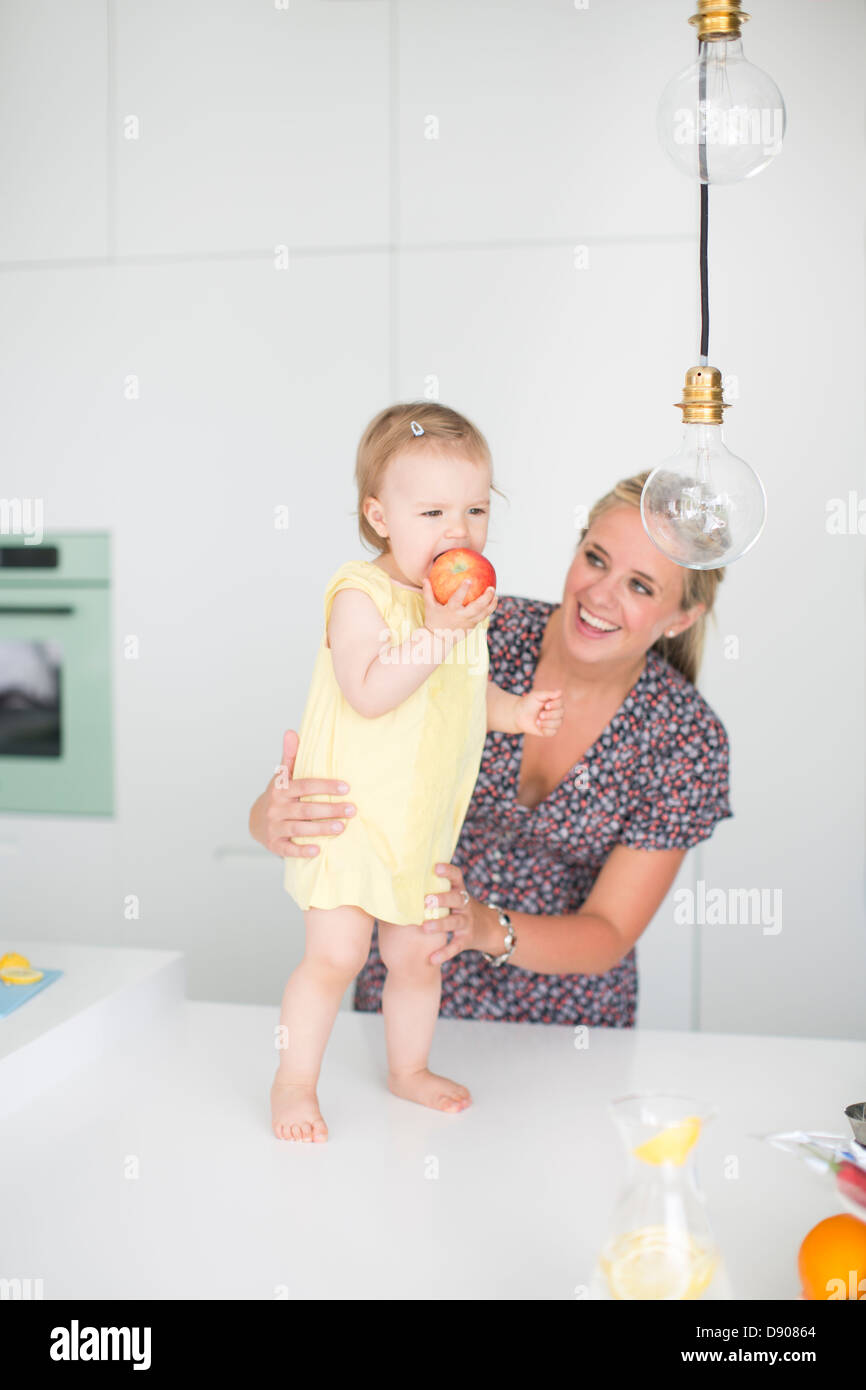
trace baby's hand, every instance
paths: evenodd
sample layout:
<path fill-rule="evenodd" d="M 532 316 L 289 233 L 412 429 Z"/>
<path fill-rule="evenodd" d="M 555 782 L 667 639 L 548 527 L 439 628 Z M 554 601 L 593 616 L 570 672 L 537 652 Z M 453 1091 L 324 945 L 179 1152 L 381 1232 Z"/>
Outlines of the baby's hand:
<path fill-rule="evenodd" d="M 564 707 L 561 690 L 533 690 L 518 699 L 516 707 L 516 719 L 518 732 L 526 734 L 549 737 L 555 734 L 562 724 L 564 716 Z"/>
<path fill-rule="evenodd" d="M 464 580 L 445 605 L 436 601 L 429 578 L 425 576 L 421 581 L 425 612 L 425 626 L 432 631 L 448 630 L 459 640 L 465 637 L 466 633 L 492 614 L 497 604 L 497 594 L 492 585 L 474 601 L 464 606 L 462 601 L 470 580 Z"/>

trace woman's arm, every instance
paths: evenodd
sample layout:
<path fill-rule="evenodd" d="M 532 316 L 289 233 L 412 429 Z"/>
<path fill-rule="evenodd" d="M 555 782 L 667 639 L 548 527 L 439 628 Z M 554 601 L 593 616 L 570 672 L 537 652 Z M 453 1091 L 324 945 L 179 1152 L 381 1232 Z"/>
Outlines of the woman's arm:
<path fill-rule="evenodd" d="M 368 718 L 378 717 L 402 704 L 445 659 L 456 642 L 464 640 L 467 632 L 490 614 L 495 606 L 496 596 L 492 589 L 465 607 L 459 603 L 464 588 L 459 588 L 446 605 L 437 604 L 425 578 L 424 583 L 425 615 L 429 624 L 416 629 L 401 644 L 383 645 L 383 617 L 369 595 L 359 590 L 348 588 L 339 590 L 333 599 L 327 632 L 335 677 L 344 696 L 357 712 Z"/>
<path fill-rule="evenodd" d="M 637 850 L 618 844 L 609 855 L 584 905 L 575 914 L 537 915 L 511 910 L 506 895 L 502 906 L 508 911 L 518 941 L 505 969 L 510 964 L 539 974 L 605 974 L 625 956 L 648 925 L 672 885 L 687 850 Z M 450 917 L 425 922 L 425 930 L 450 930 L 453 918 L 455 935 L 453 941 L 430 958 L 439 963 L 465 949 L 483 950 L 495 956 L 503 951 L 503 931 L 495 910 L 472 899 L 461 912 L 462 873 L 457 866 L 448 865 L 452 889 L 436 895 L 432 906 L 449 906 Z"/>
<path fill-rule="evenodd" d="M 509 962 L 536 973 L 569 974 L 604 974 L 625 956 L 649 924 L 673 883 L 687 850 L 645 851 L 618 845 L 609 854 L 588 897 L 578 913 L 561 916 L 539 916 L 508 910 L 519 942 Z M 495 913 L 491 911 L 500 939 L 503 933 Z M 501 953 L 501 943 L 493 949 Z"/>

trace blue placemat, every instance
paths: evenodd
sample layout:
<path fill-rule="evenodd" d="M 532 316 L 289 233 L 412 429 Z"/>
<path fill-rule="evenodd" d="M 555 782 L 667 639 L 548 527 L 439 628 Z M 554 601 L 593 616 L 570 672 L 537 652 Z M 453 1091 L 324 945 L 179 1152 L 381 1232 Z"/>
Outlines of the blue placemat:
<path fill-rule="evenodd" d="M 31 984 L 25 985 L 8 985 L 0 980 L 0 1019 L 8 1015 L 50 984 L 64 973 L 62 970 L 46 970 L 42 979 Z"/>

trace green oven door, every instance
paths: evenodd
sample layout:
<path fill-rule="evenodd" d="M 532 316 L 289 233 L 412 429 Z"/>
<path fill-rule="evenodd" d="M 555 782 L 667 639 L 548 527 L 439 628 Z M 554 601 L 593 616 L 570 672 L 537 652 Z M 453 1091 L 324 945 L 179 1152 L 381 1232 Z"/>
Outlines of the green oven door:
<path fill-rule="evenodd" d="M 0 534 L 0 813 L 28 812 L 112 815 L 114 810 L 111 694 L 109 536 L 91 533 L 62 533 L 44 536 L 38 545 L 26 545 L 23 537 Z"/>

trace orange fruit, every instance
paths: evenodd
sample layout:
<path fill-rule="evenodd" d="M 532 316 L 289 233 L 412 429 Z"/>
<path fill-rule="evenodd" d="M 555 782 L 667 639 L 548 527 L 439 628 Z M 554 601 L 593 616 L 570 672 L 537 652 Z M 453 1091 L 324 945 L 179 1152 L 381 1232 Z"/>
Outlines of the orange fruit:
<path fill-rule="evenodd" d="M 850 1214 L 839 1214 L 822 1220 L 808 1232 L 799 1249 L 798 1266 L 804 1297 L 809 1300 L 852 1299 L 866 1299 L 866 1222 Z"/>

